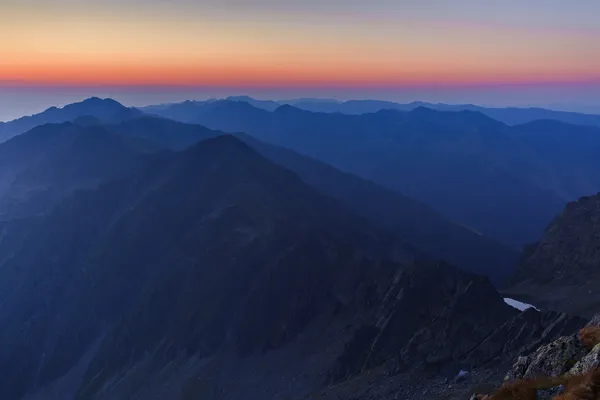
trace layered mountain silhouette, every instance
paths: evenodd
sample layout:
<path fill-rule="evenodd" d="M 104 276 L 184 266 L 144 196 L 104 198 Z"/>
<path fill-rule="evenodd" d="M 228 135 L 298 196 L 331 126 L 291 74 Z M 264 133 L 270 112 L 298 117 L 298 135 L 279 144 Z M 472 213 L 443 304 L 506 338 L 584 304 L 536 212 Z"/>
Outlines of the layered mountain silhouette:
<path fill-rule="evenodd" d="M 312 98 L 272 101 L 274 100 L 260 100 L 247 96 L 230 96 L 226 100 L 246 102 L 258 108 L 273 111 L 280 106 L 287 104 L 306 111 L 332 113 L 357 114 L 373 113 L 383 110 L 389 110 L 410 111 L 416 108 L 424 107 L 441 111 L 476 111 L 509 125 L 523 124 L 538 120 L 550 119 L 577 125 L 587 125 L 600 127 L 600 115 L 583 113 L 560 111 L 534 107 L 525 108 L 511 107 L 498 108 L 484 107 L 471 104 L 462 104 L 454 105 L 441 103 L 413 102 L 404 104 L 390 101 L 372 100 L 361 100 L 339 101 L 328 99 L 310 99 Z M 193 114 L 206 102 L 186 102 L 187 106 L 194 103 L 195 107 L 189 107 L 185 109 L 178 104 L 166 104 L 159 107 L 153 106 L 140 108 L 149 113 L 160 112 L 159 108 L 166 112 L 171 112 L 165 110 L 181 110 L 176 119 L 183 120 L 193 118 Z M 216 98 L 209 101 L 214 102 Z"/>
<path fill-rule="evenodd" d="M 15 136 L 30 130 L 37 126 L 49 123 L 59 123 L 73 121 L 82 117 L 91 117 L 96 118 L 104 122 L 115 122 L 142 115 L 141 111 L 131 108 L 126 107 L 114 100 L 110 99 L 102 99 L 94 97 L 78 103 L 70 104 L 62 108 L 52 107 L 41 113 L 30 116 L 20 118 L 16 120 L 4 123 L 0 123 L 0 142 L 5 141 Z"/>
<path fill-rule="evenodd" d="M 420 107 L 408 112 L 389 110 L 359 115 L 315 113 L 288 106 L 282 106 L 272 112 L 257 108 L 245 102 L 215 101 L 198 108 L 194 122 L 229 132 L 245 132 L 263 141 L 291 149 L 429 204 L 448 218 L 472 229 L 518 247 L 537 239 L 547 224 L 567 202 L 589 192 L 590 187 L 600 186 L 595 159 L 587 154 L 600 150 L 600 128 L 578 126 L 552 121 L 542 121 L 511 127 L 474 111 L 442 112 Z M 578 159 L 576 155 L 581 147 L 586 147 L 585 155 Z"/>
<path fill-rule="evenodd" d="M 415 246 L 428 256 L 437 259 L 444 259 L 456 265 L 487 276 L 499 283 L 511 274 L 517 259 L 517 252 L 493 240 L 447 220 L 427 206 L 374 183 L 340 171 L 324 163 L 299 154 L 288 149 L 268 144 L 245 134 L 236 134 L 236 136 L 268 159 L 296 173 L 303 181 L 319 191 L 339 201 L 376 225 L 390 230 L 397 234 L 407 242 Z M 106 127 L 111 131 L 133 138 L 141 138 L 154 142 L 160 149 L 181 150 L 201 140 L 223 134 L 197 125 L 186 125 L 169 120 L 151 117 L 145 117 Z"/>
<path fill-rule="evenodd" d="M 339 382 L 382 364 L 399 372 L 419 366 L 429 373 L 446 368 L 455 369 L 462 363 L 481 366 L 502 355 L 502 342 L 517 347 L 539 339 L 537 333 L 526 339 L 514 335 L 525 322 L 514 322 L 519 312 L 506 304 L 487 279 L 438 262 L 415 261 L 415 251 L 394 235 L 369 223 L 339 202 L 318 192 L 290 171 L 268 160 L 237 138 L 225 135 L 199 142 L 183 152 L 146 155 L 150 161 L 137 172 L 102 184 L 99 188 L 76 191 L 44 214 L 2 223 L 0 279 L 0 338 L 1 398 L 158 399 L 214 398 L 218 399 L 299 398 L 332 382 Z M 484 349 L 479 344 L 508 324 L 514 328 Z"/>
<path fill-rule="evenodd" d="M 0 370 L 0 398 L 29 400 L 72 399 L 297 399 L 318 397 L 407 398 L 406 392 L 391 390 L 390 381 L 418 383 L 429 391 L 429 379 L 456 376 L 461 370 L 506 371 L 516 357 L 581 327 L 586 321 L 555 312 L 521 311 L 507 305 L 488 278 L 502 282 L 517 254 L 488 237 L 444 218 L 428 206 L 392 190 L 401 183 L 414 190 L 429 190 L 455 206 L 473 207 L 465 216 L 478 216 L 501 229 L 530 225 L 566 196 L 595 184 L 592 172 L 579 182 L 567 182 L 568 177 L 593 166 L 594 128 L 584 128 L 570 151 L 558 151 L 577 127 L 546 121 L 511 127 L 475 112 L 440 112 L 426 108 L 359 115 L 312 113 L 287 105 L 270 112 L 239 101 L 206 101 L 191 122 L 204 122 L 209 128 L 137 113 L 121 106 L 122 113 L 70 112 L 69 122 L 46 123 L 0 144 Z M 547 294 L 566 281 L 582 286 L 580 274 L 593 275 L 595 196 L 569 205 L 538 244 L 527 249 L 512 291 L 527 285 Z M 570 273 L 564 261 L 571 256 L 578 267 Z M 92 99 L 81 104 L 92 102 L 115 105 L 112 101 Z M 516 204 L 533 206 L 519 212 Z M 507 217 L 523 219 L 509 225 Z"/>
<path fill-rule="evenodd" d="M 125 176 L 148 162 L 143 155 L 168 150 L 182 150 L 204 139 L 215 137 L 224 134 L 198 125 L 184 124 L 163 118 L 144 116 L 104 125 L 100 120 L 89 117 L 79 117 L 72 123 L 44 125 L 0 145 L 0 154 L 5 154 L 1 176 L 5 183 L 0 194 L 0 215 L 8 219 L 38 214 L 48 210 L 59 200 L 77 189 L 93 188 L 118 176 Z M 286 149 L 264 143 L 248 135 L 239 134 L 238 137 L 272 161 L 297 173 L 305 182 L 319 191 L 338 200 L 376 225 L 390 230 L 431 258 L 448 260 L 454 264 L 485 275 L 499 283 L 509 276 L 518 254 L 509 248 L 447 220 L 425 205 L 368 181 L 337 170 L 328 165 Z"/>
<path fill-rule="evenodd" d="M 68 372 L 99 341 L 78 393 L 85 398 L 112 388 L 111 380 L 153 352 L 163 364 L 180 354 L 208 356 L 227 344 L 239 356 L 263 352 L 280 347 L 295 338 L 319 314 L 328 310 L 355 312 L 381 296 L 398 266 L 384 259 L 406 262 L 413 256 L 410 248 L 345 210 L 343 206 L 317 193 L 292 173 L 264 159 L 239 140 L 227 135 L 201 143 L 183 153 L 162 157 L 136 176 L 112 182 L 95 191 L 79 191 L 41 218 L 15 222 L 6 227 L 2 241 L 13 238 L 11 255 L 2 265 L 2 342 L 0 362 L 6 372 L 0 384 L 2 398 L 18 398 L 30 389 L 39 388 Z"/>

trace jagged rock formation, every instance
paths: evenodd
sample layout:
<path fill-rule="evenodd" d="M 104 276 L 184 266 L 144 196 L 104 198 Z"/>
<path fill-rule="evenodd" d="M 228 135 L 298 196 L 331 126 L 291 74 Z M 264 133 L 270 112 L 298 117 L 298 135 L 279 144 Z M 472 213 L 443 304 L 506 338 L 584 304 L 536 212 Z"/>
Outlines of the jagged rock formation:
<path fill-rule="evenodd" d="M 505 384 L 493 395 L 474 395 L 471 399 L 488 399 L 503 398 L 502 393 L 511 387 L 519 388 L 526 393 L 527 387 L 536 387 L 546 389 L 530 393 L 524 398 L 551 399 L 596 399 L 594 391 L 600 390 L 600 371 L 599 367 L 600 335 L 595 334 L 600 331 L 596 325 L 599 316 L 597 314 L 586 327 L 568 336 L 563 336 L 548 344 L 540 347 L 533 353 L 529 355 L 519 356 L 514 364 L 505 377 Z M 584 397 L 591 393 L 591 397 Z"/>
<path fill-rule="evenodd" d="M 600 208 L 600 194 L 579 199 L 567 205 L 562 213 L 553 220 L 538 243 L 530 246 L 526 249 L 522 261 L 518 267 L 514 285 L 508 290 L 512 293 L 521 294 L 535 304 L 545 308 L 556 309 L 576 315 L 591 317 L 600 306 L 600 292 L 597 288 L 600 277 Z"/>
<path fill-rule="evenodd" d="M 542 376 L 559 376 L 569 371 L 580 360 L 588 353 L 583 345 L 575 335 L 562 337 L 539 348 L 531 355 L 523 357 L 519 357 L 514 369 L 507 374 L 507 380 L 522 379 L 530 379 Z"/>
<path fill-rule="evenodd" d="M 539 347 L 549 343 L 564 335 L 572 334 L 585 325 L 585 320 L 577 317 L 571 317 L 563 313 L 553 312 L 540 312 L 532 308 L 529 308 L 509 320 L 482 342 L 469 356 L 468 360 L 474 365 L 485 365 L 489 363 L 496 363 L 500 360 L 505 363 L 510 362 L 517 357 L 530 354 Z"/>
<path fill-rule="evenodd" d="M 579 360 L 573 367 L 570 371 L 570 373 L 575 374 L 584 374 L 589 372 L 599 367 L 600 365 L 600 343 L 599 345 L 594 346 L 591 351 Z"/>

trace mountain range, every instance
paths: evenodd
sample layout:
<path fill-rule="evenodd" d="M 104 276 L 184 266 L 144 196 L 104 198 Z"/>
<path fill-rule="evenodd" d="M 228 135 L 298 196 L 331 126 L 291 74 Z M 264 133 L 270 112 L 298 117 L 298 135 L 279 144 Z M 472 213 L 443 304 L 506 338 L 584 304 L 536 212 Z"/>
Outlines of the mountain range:
<path fill-rule="evenodd" d="M 433 103 L 417 101 L 405 104 L 390 101 L 372 100 L 359 100 L 339 101 L 332 99 L 315 99 L 309 98 L 286 100 L 260 100 L 247 96 L 230 96 L 225 100 L 246 102 L 258 108 L 273 111 L 283 105 L 290 105 L 307 111 L 332 113 L 357 114 L 373 113 L 383 110 L 391 110 L 410 111 L 416 108 L 423 107 L 441 111 L 476 111 L 509 125 L 523 124 L 537 120 L 543 120 L 550 119 L 576 125 L 600 126 L 600 115 L 596 114 L 560 111 L 536 107 L 521 108 L 515 107 L 506 107 L 500 108 L 484 107 L 471 104 L 456 104 Z M 158 109 L 177 108 L 175 104 L 164 104 L 157 106 L 140 107 L 144 112 L 153 113 Z M 183 103 L 189 106 L 197 106 L 217 101 L 217 99 L 211 99 L 207 101 L 190 101 Z M 184 107 L 180 107 L 178 112 L 185 113 Z M 181 113 L 175 119 L 186 118 Z"/>
<path fill-rule="evenodd" d="M 299 398 L 327 384 L 342 381 L 384 364 L 398 375 L 417 366 L 425 371 L 456 371 L 459 365 L 483 365 L 504 356 L 508 343 L 512 352 L 542 338 L 538 334 L 525 338 L 512 335 L 525 327 L 518 311 L 506 304 L 487 279 L 440 262 L 420 261 L 413 248 L 387 230 L 376 227 L 333 198 L 321 194 L 291 172 L 263 157 L 242 141 L 226 134 L 199 142 L 180 152 L 140 153 L 145 165 L 90 189 L 78 189 L 43 213 L 2 222 L 0 285 L 0 320 L 4 328 L 0 334 L 0 367 L 4 372 L 0 385 L 2 398 L 27 399 L 138 399 L 209 398 L 220 399 Z M 504 330 L 513 325 L 507 336 L 480 347 L 484 339 Z M 140 152 L 135 141 L 130 150 Z M 88 135 L 102 134 L 92 128 Z"/>
<path fill-rule="evenodd" d="M 600 302 L 595 301 L 598 196 L 568 199 L 597 186 L 597 128 L 544 120 L 511 126 L 474 111 L 449 112 L 420 107 L 410 111 L 386 110 L 357 115 L 306 111 L 288 104 L 268 111 L 237 99 L 155 107 L 143 113 L 108 99 L 91 99 L 24 119 L 40 123 L 0 144 L 0 359 L 0 398 L 20 400 L 323 399 L 350 398 L 361 400 L 448 398 L 453 391 L 470 390 L 469 382 L 497 381 L 520 355 L 527 355 L 584 326 Z M 516 310 L 502 296 L 528 300 L 540 309 Z M 498 240 L 517 246 L 532 240 L 522 254 Z"/>
<path fill-rule="evenodd" d="M 99 120 L 81 117 L 70 123 L 44 125 L 0 145 L 0 152 L 5 152 L 2 180 L 7 183 L 3 194 L 0 190 L 0 213 L 6 219 L 34 215 L 47 209 L 76 189 L 94 188 L 111 179 L 129 174 L 145 164 L 144 154 L 158 153 L 165 150 L 180 151 L 200 141 L 224 134 L 198 125 L 185 124 L 158 117 L 142 116 L 115 123 L 103 123 Z M 487 276 L 497 283 L 504 281 L 510 275 L 518 257 L 518 252 L 488 237 L 481 235 L 448 220 L 426 205 L 369 181 L 338 170 L 326 164 L 281 147 L 268 144 L 245 134 L 235 135 L 270 160 L 296 173 L 303 181 L 322 193 L 332 197 L 378 226 L 390 230 L 424 254 L 436 259 L 444 259 L 454 264 Z M 50 176 L 51 171 L 58 171 L 61 175 Z"/>
<path fill-rule="evenodd" d="M 447 112 L 420 107 L 410 111 L 384 110 L 369 114 L 347 115 L 336 113 L 316 113 L 285 105 L 270 112 L 243 102 L 226 100 L 200 104 L 190 103 L 194 111 L 181 120 L 229 132 L 245 132 L 265 142 L 288 148 L 426 203 L 449 219 L 518 248 L 537 239 L 547 224 L 567 202 L 586 194 L 600 185 L 598 160 L 594 155 L 600 148 L 600 128 L 574 125 L 550 120 L 537 121 L 522 125 L 510 126 L 473 111 Z M 170 112 L 183 105 L 175 105 L 158 113 L 166 117 L 178 117 Z"/>

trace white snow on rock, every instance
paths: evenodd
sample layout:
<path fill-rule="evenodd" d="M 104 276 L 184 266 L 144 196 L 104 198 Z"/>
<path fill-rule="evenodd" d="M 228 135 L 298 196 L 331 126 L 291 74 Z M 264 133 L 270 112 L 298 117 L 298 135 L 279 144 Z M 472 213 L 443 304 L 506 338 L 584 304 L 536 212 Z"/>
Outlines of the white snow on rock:
<path fill-rule="evenodd" d="M 534 306 L 514 299 L 508 298 L 504 298 L 505 303 L 521 311 L 523 311 L 529 308 L 533 308 L 539 311 L 539 309 Z"/>

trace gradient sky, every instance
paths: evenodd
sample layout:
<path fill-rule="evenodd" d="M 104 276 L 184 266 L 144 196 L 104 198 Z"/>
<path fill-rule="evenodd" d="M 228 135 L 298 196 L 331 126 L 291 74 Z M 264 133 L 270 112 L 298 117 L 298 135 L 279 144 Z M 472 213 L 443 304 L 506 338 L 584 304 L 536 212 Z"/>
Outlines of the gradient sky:
<path fill-rule="evenodd" d="M 591 106 L 600 104 L 600 0 L 504 0 L 500 1 L 462 0 L 105 0 L 1 0 L 0 5 L 0 106 L 9 111 L 0 111 L 0 121 L 22 109 L 10 105 L 8 94 L 35 95 L 35 88 L 57 94 L 91 92 L 147 94 L 146 102 L 185 95 L 230 91 L 234 93 L 278 93 L 284 97 L 315 94 L 333 97 L 366 96 L 392 99 L 464 102 L 468 93 L 479 103 L 565 103 Z"/>

